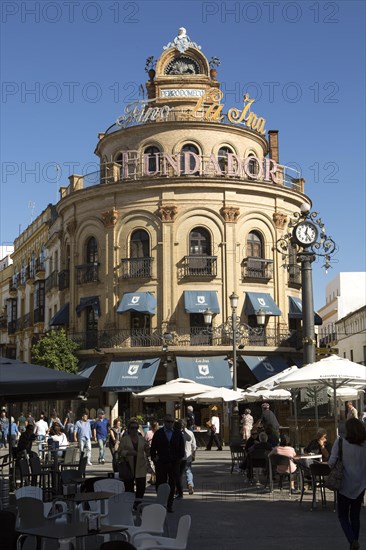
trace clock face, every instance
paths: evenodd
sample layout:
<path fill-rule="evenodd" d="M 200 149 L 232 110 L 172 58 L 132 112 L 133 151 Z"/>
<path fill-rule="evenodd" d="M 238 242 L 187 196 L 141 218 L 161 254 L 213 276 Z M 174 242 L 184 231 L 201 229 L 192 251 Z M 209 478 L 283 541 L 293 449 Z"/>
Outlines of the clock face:
<path fill-rule="evenodd" d="M 297 225 L 295 229 L 295 237 L 299 243 L 305 246 L 309 246 L 313 244 L 317 240 L 318 232 L 317 227 L 313 223 L 309 222 L 304 222 Z"/>

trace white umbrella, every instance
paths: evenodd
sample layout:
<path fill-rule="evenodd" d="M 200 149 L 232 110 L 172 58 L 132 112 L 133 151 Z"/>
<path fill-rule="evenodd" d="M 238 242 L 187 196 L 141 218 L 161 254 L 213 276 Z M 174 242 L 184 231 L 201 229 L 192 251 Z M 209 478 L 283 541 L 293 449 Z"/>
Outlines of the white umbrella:
<path fill-rule="evenodd" d="M 205 385 L 194 382 L 194 381 L 182 378 L 177 378 L 177 379 L 170 381 L 165 384 L 154 386 L 137 394 L 133 394 L 134 397 L 142 398 L 146 401 L 150 402 L 163 401 L 161 402 L 174 401 L 178 401 L 186 397 L 198 394 L 212 390 L 212 386 Z"/>
<path fill-rule="evenodd" d="M 264 390 L 250 391 L 243 391 L 239 400 L 239 401 L 254 402 L 258 401 L 283 400 L 290 400 L 292 397 L 290 391 L 278 389 L 271 390 L 267 390 L 263 389 Z"/>
<path fill-rule="evenodd" d="M 337 420 L 336 409 L 337 389 L 341 387 L 355 387 L 359 388 L 366 385 L 366 366 L 361 365 L 335 355 L 332 355 L 317 362 L 309 364 L 283 378 L 276 387 L 284 389 L 311 387 L 319 388 L 324 387 L 330 387 L 333 391 L 335 428 L 337 434 Z"/>
<path fill-rule="evenodd" d="M 298 370 L 298 366 L 292 366 L 266 379 L 251 386 L 246 389 L 246 391 L 253 391 L 255 392 L 262 389 L 267 390 L 272 390 L 279 381 L 293 372 Z"/>
<path fill-rule="evenodd" d="M 186 401 L 194 401 L 198 403 L 207 403 L 221 401 L 228 402 L 241 400 L 242 390 L 238 389 L 237 391 L 232 390 L 222 387 L 217 388 L 213 388 L 206 392 L 187 398 Z"/>

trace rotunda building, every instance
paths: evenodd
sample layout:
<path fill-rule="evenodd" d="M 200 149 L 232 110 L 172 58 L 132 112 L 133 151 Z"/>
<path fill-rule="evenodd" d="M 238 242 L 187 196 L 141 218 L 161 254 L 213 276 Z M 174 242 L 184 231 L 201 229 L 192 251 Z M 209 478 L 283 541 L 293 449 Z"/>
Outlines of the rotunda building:
<path fill-rule="evenodd" d="M 276 241 L 286 233 L 288 218 L 310 199 L 304 194 L 304 180 L 289 176 L 285 167 L 280 164 L 277 130 L 267 131 L 265 120 L 250 97 L 245 94 L 241 109 L 223 105 L 216 59 L 209 61 L 197 44 L 191 41 L 184 29 L 180 29 L 177 37 L 165 47 L 156 64 L 153 58 L 147 59 L 146 99 L 127 105 L 124 112 L 99 138 L 95 151 L 100 160 L 100 171 L 96 174 L 70 176 L 70 185 L 61 189 L 61 199 L 57 206 L 58 218 L 49 242 L 50 256 L 59 249 L 60 263 L 59 285 L 60 311 L 48 322 L 51 327 L 68 323 L 69 336 L 80 344 L 80 356 L 91 363 L 104 362 L 109 369 L 100 389 L 107 392 L 104 400 L 114 406 L 117 398 L 129 407 L 129 393 L 178 377 L 187 378 L 213 386 L 231 386 L 233 341 L 231 295 L 238 295 L 236 344 L 237 354 L 237 386 L 244 387 L 286 368 L 301 356 L 301 315 L 300 272 L 295 260 L 286 266 L 275 248 Z"/>

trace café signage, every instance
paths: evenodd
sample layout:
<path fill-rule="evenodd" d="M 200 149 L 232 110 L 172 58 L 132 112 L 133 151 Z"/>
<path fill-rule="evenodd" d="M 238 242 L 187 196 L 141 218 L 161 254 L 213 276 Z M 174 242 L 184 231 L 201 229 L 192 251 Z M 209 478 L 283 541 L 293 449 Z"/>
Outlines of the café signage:
<path fill-rule="evenodd" d="M 193 89 L 183 88 L 180 88 L 176 89 L 161 89 L 160 92 L 160 97 L 164 98 L 165 97 L 202 97 L 205 93 L 206 92 L 202 89 Z"/>

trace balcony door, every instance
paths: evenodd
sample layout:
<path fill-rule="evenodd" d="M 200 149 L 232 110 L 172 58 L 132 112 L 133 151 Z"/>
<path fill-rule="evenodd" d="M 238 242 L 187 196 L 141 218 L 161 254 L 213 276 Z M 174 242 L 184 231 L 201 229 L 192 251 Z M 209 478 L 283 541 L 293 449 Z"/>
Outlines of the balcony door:
<path fill-rule="evenodd" d="M 85 321 L 86 343 L 86 349 L 93 349 L 98 346 L 98 318 L 93 308 L 89 306 L 85 310 Z"/>
<path fill-rule="evenodd" d="M 189 275 L 205 275 L 210 274 L 211 268 L 210 259 L 206 258 L 211 255 L 211 241 L 209 232 L 205 229 L 201 227 L 197 227 L 191 231 L 189 241 L 190 254 L 189 267 Z"/>
<path fill-rule="evenodd" d="M 150 346 L 150 336 L 151 320 L 151 316 L 143 313 L 135 312 L 131 312 L 131 346 L 137 347 L 140 346 Z"/>

